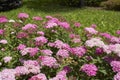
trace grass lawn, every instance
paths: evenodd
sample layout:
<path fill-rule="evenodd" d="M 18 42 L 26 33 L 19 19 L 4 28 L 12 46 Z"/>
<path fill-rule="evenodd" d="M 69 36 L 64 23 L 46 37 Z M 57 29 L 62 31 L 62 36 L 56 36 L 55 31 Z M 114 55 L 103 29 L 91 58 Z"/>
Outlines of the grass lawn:
<path fill-rule="evenodd" d="M 30 0 L 32 1 L 25 0 L 23 6 L 20 8 L 13 10 L 5 12 L 1 12 L 0 15 L 4 15 L 8 17 L 10 19 L 15 19 L 18 13 L 23 12 L 27 13 L 31 16 L 29 17 L 36 16 L 40 16 L 45 17 L 47 15 L 63 16 L 66 20 L 70 22 L 70 21 L 75 22 L 79 22 L 84 26 L 82 27 L 90 26 L 92 24 L 96 24 L 98 26 L 98 30 L 106 32 L 110 32 L 111 34 L 115 34 L 115 31 L 119 29 L 120 29 L 120 12 L 115 11 L 111 11 L 103 10 L 96 8 L 90 8 L 88 7 L 80 9 L 82 8 L 75 8 L 56 5 L 54 3 L 54 5 L 50 3 L 42 2 L 38 0 L 39 1 Z M 30 22 L 32 21 L 30 20 L 29 20 Z"/>

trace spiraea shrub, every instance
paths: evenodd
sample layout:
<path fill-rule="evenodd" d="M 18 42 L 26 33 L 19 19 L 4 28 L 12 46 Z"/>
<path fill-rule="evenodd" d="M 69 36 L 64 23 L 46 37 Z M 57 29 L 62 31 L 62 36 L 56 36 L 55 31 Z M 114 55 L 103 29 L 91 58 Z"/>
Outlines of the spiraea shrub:
<path fill-rule="evenodd" d="M 28 14 L 23 12 L 18 14 L 17 18 L 14 20 L 10 18 L 7 18 L 7 16 L 0 16 L 0 80 L 120 80 L 120 30 L 116 30 L 116 36 L 110 34 L 106 32 L 102 32 L 97 30 L 97 25 L 93 24 L 88 27 L 86 27 L 82 24 L 79 23 L 81 22 L 66 22 L 68 21 L 60 18 L 61 17 L 57 18 L 52 16 L 47 16 L 43 17 L 39 16 L 31 16 Z"/>

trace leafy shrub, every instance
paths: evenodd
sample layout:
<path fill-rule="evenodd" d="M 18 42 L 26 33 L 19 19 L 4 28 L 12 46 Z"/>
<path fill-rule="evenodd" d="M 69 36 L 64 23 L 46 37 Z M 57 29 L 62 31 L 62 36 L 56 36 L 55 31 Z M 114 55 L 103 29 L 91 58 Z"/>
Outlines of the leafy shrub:
<path fill-rule="evenodd" d="M 105 0 L 85 0 L 86 5 L 91 6 L 100 6 L 100 3 L 104 1 L 107 1 Z"/>
<path fill-rule="evenodd" d="M 120 10 L 120 0 L 107 0 L 109 1 L 102 2 L 101 5 L 102 6 L 106 9 L 109 9 Z"/>
<path fill-rule="evenodd" d="M 68 6 L 72 6 L 79 7 L 81 6 L 81 0 L 60 0 L 60 4 Z"/>
<path fill-rule="evenodd" d="M 22 0 L 0 0 L 0 11 L 4 11 L 8 10 L 19 7 L 22 3 Z"/>

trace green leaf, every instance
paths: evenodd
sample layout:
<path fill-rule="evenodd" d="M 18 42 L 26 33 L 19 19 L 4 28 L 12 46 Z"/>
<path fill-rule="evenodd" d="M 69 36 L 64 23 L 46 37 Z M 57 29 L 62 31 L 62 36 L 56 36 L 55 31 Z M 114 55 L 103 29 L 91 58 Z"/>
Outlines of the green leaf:
<path fill-rule="evenodd" d="M 105 75 L 107 74 L 106 70 L 98 70 Z"/>

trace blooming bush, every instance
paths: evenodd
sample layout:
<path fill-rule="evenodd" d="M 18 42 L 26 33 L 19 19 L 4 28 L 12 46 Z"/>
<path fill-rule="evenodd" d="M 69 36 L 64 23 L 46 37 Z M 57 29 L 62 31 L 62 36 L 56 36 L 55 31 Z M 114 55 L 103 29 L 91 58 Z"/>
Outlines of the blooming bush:
<path fill-rule="evenodd" d="M 82 24 L 78 22 L 73 23 L 65 22 L 66 21 L 59 18 L 56 18 L 51 16 L 47 16 L 44 18 L 37 16 L 31 18 L 27 13 L 21 13 L 19 14 L 18 15 L 18 20 L 10 20 L 6 17 L 4 16 L 0 16 L 0 80 L 112 80 L 112 79 L 116 80 L 120 80 L 120 37 L 119 39 L 120 30 L 116 30 L 116 36 L 114 36 L 108 33 L 102 32 L 96 30 L 97 26 L 94 24 L 89 27 L 83 28 Z M 82 35 L 78 34 L 80 29 L 84 30 L 81 30 Z M 32 19 L 32 23 L 29 22 L 29 19 Z"/>

